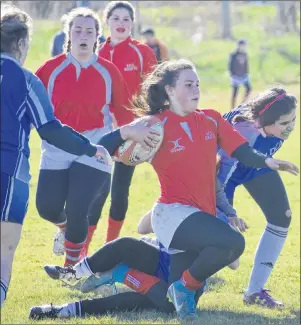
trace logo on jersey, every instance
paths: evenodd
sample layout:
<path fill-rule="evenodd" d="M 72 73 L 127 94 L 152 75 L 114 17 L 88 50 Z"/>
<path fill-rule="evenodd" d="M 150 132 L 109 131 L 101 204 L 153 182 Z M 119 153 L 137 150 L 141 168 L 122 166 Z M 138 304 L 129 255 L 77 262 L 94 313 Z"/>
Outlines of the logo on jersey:
<path fill-rule="evenodd" d="M 211 131 L 207 131 L 205 135 L 205 140 L 215 139 L 215 134 Z"/>
<path fill-rule="evenodd" d="M 180 144 L 179 145 L 179 141 L 183 138 L 180 138 L 174 141 L 168 141 L 172 143 L 173 143 L 174 147 L 169 151 L 172 153 L 181 151 L 185 149 L 185 147 Z"/>
<path fill-rule="evenodd" d="M 127 64 L 125 68 L 124 67 L 124 71 L 135 71 L 133 70 L 137 71 L 138 69 L 138 67 L 134 64 Z"/>

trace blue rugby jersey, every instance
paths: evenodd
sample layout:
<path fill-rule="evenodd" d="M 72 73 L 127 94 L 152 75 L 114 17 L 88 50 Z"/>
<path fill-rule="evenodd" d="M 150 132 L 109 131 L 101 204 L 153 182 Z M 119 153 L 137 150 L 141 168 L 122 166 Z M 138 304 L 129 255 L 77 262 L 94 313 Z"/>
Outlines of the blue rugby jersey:
<path fill-rule="evenodd" d="M 18 61 L 6 54 L 1 53 L 1 149 L 1 172 L 8 174 L 26 183 L 30 181 L 29 166 L 29 158 L 30 152 L 28 144 L 32 124 L 37 130 L 43 125 L 55 119 L 53 112 L 53 108 L 45 88 L 41 81 L 33 74 L 21 66 Z"/>
<path fill-rule="evenodd" d="M 248 121 L 233 123 L 233 120 L 235 116 L 241 113 L 245 106 L 240 106 L 236 108 L 223 115 L 224 119 L 229 121 L 248 141 L 250 146 L 259 151 L 267 156 L 273 156 L 275 152 L 277 152 L 283 144 L 283 140 L 276 137 L 270 136 L 265 136 L 260 130 L 256 128 L 252 122 Z M 222 159 L 221 160 L 218 176 L 218 180 L 223 184 L 227 183 L 229 179 L 233 180 L 236 184 L 241 184 L 252 179 L 257 175 L 257 171 L 261 170 L 262 172 L 270 170 L 269 168 L 257 168 L 249 167 L 237 161 L 237 159 L 230 157 L 220 148 L 218 152 Z"/>

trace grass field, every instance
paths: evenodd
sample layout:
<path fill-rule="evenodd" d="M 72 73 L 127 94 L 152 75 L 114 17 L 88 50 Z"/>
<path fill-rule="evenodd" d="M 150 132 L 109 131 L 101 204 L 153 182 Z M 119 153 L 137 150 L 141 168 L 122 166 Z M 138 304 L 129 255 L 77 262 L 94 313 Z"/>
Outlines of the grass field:
<path fill-rule="evenodd" d="M 227 268 L 221 271 L 211 279 L 208 292 L 204 295 L 198 305 L 199 309 L 200 323 L 205 324 L 300 324 L 300 178 L 282 173 L 293 212 L 291 228 L 284 249 L 269 281 L 267 287 L 272 290 L 274 295 L 285 303 L 286 307 L 281 311 L 266 310 L 259 307 L 247 307 L 242 304 L 241 293 L 247 284 L 257 243 L 265 226 L 264 216 L 243 188 L 239 189 L 235 201 L 238 214 L 246 220 L 250 227 L 246 235 L 246 249 L 241 259 L 241 267 L 236 271 L 232 271 Z M 31 323 L 28 319 L 30 306 L 53 302 L 57 304 L 78 300 L 89 296 L 71 291 L 46 277 L 42 267 L 47 263 L 62 264 L 64 259 L 52 255 L 53 236 L 56 229 L 38 216 L 35 206 L 35 198 L 39 164 L 40 148 L 40 139 L 34 131 L 31 137 L 31 170 L 32 176 L 29 211 L 24 224 L 22 238 L 15 259 L 12 278 L 7 301 L 1 313 L 1 324 Z M 300 93 L 299 64 L 294 64 L 277 53 L 276 49 L 285 48 L 293 55 L 300 55 L 300 41 L 297 35 L 288 35 L 280 37 L 268 37 L 262 34 L 259 25 L 267 16 L 272 17 L 275 13 L 271 5 L 262 13 L 263 8 L 242 7 L 242 15 L 249 14 L 245 21 L 235 26 L 235 37 L 242 37 L 246 31 L 248 19 L 252 19 L 252 25 L 248 31 L 248 37 L 253 41 L 250 46 L 251 74 L 253 82 L 254 94 L 277 82 L 283 81 L 289 91 L 297 96 L 300 103 Z M 229 110 L 230 94 L 226 72 L 228 53 L 234 48 L 235 42 L 223 42 L 217 39 L 209 40 L 194 46 L 189 45 L 184 31 L 161 25 L 157 33 L 181 55 L 192 59 L 198 67 L 201 80 L 202 99 L 200 103 L 202 107 L 212 107 L 222 112 Z M 121 235 L 137 236 L 136 227 L 140 216 L 150 208 L 158 195 L 159 189 L 155 175 L 150 165 L 144 164 L 137 167 L 131 188 L 129 210 Z M 36 22 L 31 49 L 26 65 L 30 70 L 35 71 L 48 57 L 50 39 L 58 27 L 57 22 L 45 22 Z M 178 319 L 153 312 L 146 313 L 118 313 L 100 318 L 73 319 L 62 323 L 104 324 L 129 323 L 178 323 Z M 289 160 L 300 166 L 300 117 L 294 133 L 275 157 Z M 108 201 L 91 246 L 91 252 L 103 245 L 107 226 Z M 264 62 L 265 72 L 261 71 L 260 61 L 261 47 L 264 42 L 271 50 Z M 162 8 L 160 14 L 170 18 L 179 13 Z M 147 18 L 155 17 L 158 13 L 154 10 Z"/>

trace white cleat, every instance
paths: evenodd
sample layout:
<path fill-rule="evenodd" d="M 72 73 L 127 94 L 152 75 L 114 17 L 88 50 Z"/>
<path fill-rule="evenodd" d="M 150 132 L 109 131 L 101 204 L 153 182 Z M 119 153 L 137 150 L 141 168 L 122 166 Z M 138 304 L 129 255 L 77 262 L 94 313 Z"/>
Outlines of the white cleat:
<path fill-rule="evenodd" d="M 59 230 L 56 234 L 54 239 L 53 248 L 53 253 L 58 256 L 60 256 L 64 255 L 65 251 L 65 232 L 64 232 L 61 230 Z"/>

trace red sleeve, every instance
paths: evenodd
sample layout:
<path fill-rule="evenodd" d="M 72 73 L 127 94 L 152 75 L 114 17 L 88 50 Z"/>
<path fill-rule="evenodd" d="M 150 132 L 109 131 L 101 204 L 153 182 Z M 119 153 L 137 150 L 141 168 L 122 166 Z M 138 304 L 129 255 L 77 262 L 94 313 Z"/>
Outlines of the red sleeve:
<path fill-rule="evenodd" d="M 154 52 L 151 48 L 146 45 L 143 44 L 143 53 L 143 69 L 142 74 L 144 75 L 148 74 L 153 71 L 155 67 L 158 63 L 156 56 Z"/>
<path fill-rule="evenodd" d="M 129 123 L 134 120 L 134 115 L 128 107 L 130 106 L 130 96 L 125 80 L 116 66 L 110 63 L 110 71 L 112 79 L 112 102 L 111 111 L 114 115 L 118 126 L 121 126 Z"/>
<path fill-rule="evenodd" d="M 232 153 L 241 145 L 247 142 L 248 142 L 230 123 L 221 116 L 221 114 L 215 111 L 215 115 L 217 119 L 217 133 L 218 137 L 217 140 L 218 144 L 227 154 L 231 156 Z"/>

